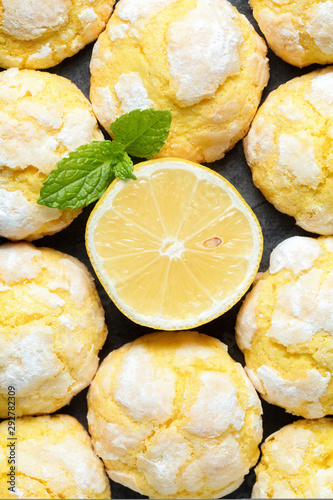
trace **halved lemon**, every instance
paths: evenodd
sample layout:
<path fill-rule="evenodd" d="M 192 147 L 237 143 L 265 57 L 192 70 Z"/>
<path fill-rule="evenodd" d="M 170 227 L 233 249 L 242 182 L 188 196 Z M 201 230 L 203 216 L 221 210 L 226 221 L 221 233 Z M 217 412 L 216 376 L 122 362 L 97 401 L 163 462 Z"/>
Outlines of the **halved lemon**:
<path fill-rule="evenodd" d="M 112 300 L 123 313 L 136 323 L 158 329 L 169 330 L 194 328 L 219 316 L 232 307 L 246 291 L 252 282 L 258 269 L 262 252 L 262 233 L 257 218 L 233 186 L 221 176 L 210 169 L 191 162 L 179 159 L 161 159 L 141 163 L 135 166 L 136 180 L 114 181 L 94 209 L 88 221 L 86 235 L 87 251 L 97 275 Z"/>

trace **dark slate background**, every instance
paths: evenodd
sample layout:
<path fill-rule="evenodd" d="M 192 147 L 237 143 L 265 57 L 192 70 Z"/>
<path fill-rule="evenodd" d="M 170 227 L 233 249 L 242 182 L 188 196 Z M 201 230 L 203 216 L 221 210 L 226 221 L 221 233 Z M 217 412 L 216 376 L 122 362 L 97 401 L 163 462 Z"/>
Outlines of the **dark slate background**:
<path fill-rule="evenodd" d="M 264 236 L 264 250 L 260 270 L 265 272 L 269 263 L 269 255 L 278 243 L 291 236 L 309 234 L 295 225 L 294 219 L 277 211 L 253 185 L 250 170 L 245 161 L 241 140 L 222 160 L 207 165 L 222 175 L 234 185 L 258 217 Z M 101 361 L 113 350 L 149 332 L 148 328 L 135 324 L 121 313 L 111 301 L 96 277 L 86 252 L 84 240 L 85 224 L 94 205 L 91 205 L 66 229 L 57 234 L 37 240 L 34 244 L 53 248 L 76 257 L 86 265 L 95 278 L 96 285 L 105 310 L 109 335 L 100 354 Z M 58 74 L 73 81 L 89 99 L 90 74 L 89 66 L 93 44 L 90 44 L 79 53 L 47 71 Z M 200 332 L 217 338 L 228 345 L 230 355 L 244 365 L 244 359 L 235 342 L 234 329 L 236 317 L 242 300 L 229 311 L 219 318 L 198 328 Z M 263 94 L 262 102 L 269 92 L 291 79 L 316 69 L 315 65 L 301 70 L 284 62 L 269 49 L 268 54 L 270 65 L 270 80 Z M 297 418 L 287 413 L 282 409 L 262 401 L 263 406 L 264 438 Z M 71 404 L 61 409 L 58 413 L 67 413 L 75 417 L 87 428 L 86 414 L 87 410 L 86 398 L 87 388 L 72 399 Z M 250 498 L 255 476 L 253 469 L 245 479 L 241 487 L 225 498 Z M 131 490 L 111 481 L 112 499 L 125 499 L 146 498 Z M 260 34 L 259 28 L 253 17 L 247 0 L 230 0 L 232 4 L 238 8 L 239 12 L 245 15 Z M 0 238 L 0 243 L 4 242 L 5 238 Z"/>

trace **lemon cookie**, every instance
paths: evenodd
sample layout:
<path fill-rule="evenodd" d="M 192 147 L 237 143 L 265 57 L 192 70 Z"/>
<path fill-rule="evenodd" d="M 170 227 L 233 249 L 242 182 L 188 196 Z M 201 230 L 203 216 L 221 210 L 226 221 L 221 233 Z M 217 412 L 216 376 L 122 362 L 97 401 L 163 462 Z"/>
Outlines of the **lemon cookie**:
<path fill-rule="evenodd" d="M 324 418 L 317 420 L 300 420 L 284 427 L 267 438 L 262 447 L 262 458 L 256 469 L 257 480 L 254 486 L 252 494 L 252 498 L 333 498 L 333 419 Z"/>
<path fill-rule="evenodd" d="M 110 499 L 109 483 L 102 464 L 93 451 L 89 435 L 75 418 L 68 415 L 54 415 L 52 416 L 26 417 L 16 419 L 15 427 L 9 425 L 8 421 L 1 422 L 0 427 L 0 499 L 7 499 L 33 498 L 38 499 L 60 498 L 81 499 Z M 8 428 L 15 434 L 9 437 Z"/>
<path fill-rule="evenodd" d="M 138 108 L 172 109 L 173 117 L 169 138 L 158 156 L 163 157 L 169 156 L 185 158 L 197 162 L 212 162 L 222 157 L 247 131 L 258 106 L 262 91 L 268 80 L 268 63 L 266 57 L 266 45 L 246 19 L 226 0 L 147 0 L 143 5 L 131 0 L 120 0 L 104 32 L 100 36 L 94 48 L 91 64 L 91 98 L 95 112 L 101 124 L 109 131 L 110 123 L 122 114 Z"/>
<path fill-rule="evenodd" d="M 291 80 L 271 93 L 259 110 L 244 141 L 244 148 L 247 161 L 252 170 L 254 183 L 278 210 L 294 217 L 298 225 L 308 231 L 326 235 L 333 234 L 333 153 L 333 66 Z"/>
<path fill-rule="evenodd" d="M 114 0 L 43 0 L 42 4 L 39 0 L 0 0 L 0 67 L 7 68 L 13 67 L 37 69 L 50 67 L 59 63 L 64 59 L 75 54 L 87 44 L 95 40 L 104 28 L 111 14 Z"/>
<path fill-rule="evenodd" d="M 26 414 L 50 413 L 69 403 L 70 399 L 90 383 L 98 367 L 98 352 L 103 345 L 107 332 L 104 320 L 104 312 L 91 276 L 83 264 L 73 257 L 48 248 L 37 248 L 29 243 L 8 243 L 0 245 L 0 419 L 7 417 L 7 386 L 14 386 L 17 398 L 16 411 L 19 416 Z"/>
<path fill-rule="evenodd" d="M 246 370 L 255 387 L 268 402 L 282 407 L 294 414 L 308 418 L 319 418 L 333 413 L 333 362 L 331 353 L 333 349 L 333 238 L 321 237 L 317 239 L 305 237 L 292 237 L 279 244 L 271 253 L 269 270 L 262 275 L 246 298 L 238 315 L 236 325 L 237 342 L 245 356 Z"/>
<path fill-rule="evenodd" d="M 250 0 L 254 15 L 269 45 L 275 53 L 285 61 L 299 67 L 307 66 L 314 63 L 323 64 L 333 63 L 333 0 L 292 0 Z"/>
<path fill-rule="evenodd" d="M 52 234 L 66 227 L 79 214 L 81 210 L 57 210 L 36 204 L 42 184 L 55 165 L 65 154 L 83 144 L 95 140 L 103 140 L 103 136 L 98 127 L 89 102 L 74 84 L 62 77 L 42 72 L 14 68 L 0 73 L 0 235 L 13 240 L 27 239 L 33 240 L 48 234 Z"/>
<path fill-rule="evenodd" d="M 258 447 L 262 435 L 261 406 L 257 395 L 240 364 L 233 361 L 227 352 L 227 347 L 216 339 L 194 332 L 178 332 L 174 333 L 158 332 L 143 337 L 114 351 L 104 360 L 90 388 L 88 396 L 88 417 L 89 427 L 96 453 L 103 459 L 110 478 L 140 493 L 153 498 L 218 498 L 235 490 L 243 481 L 245 475 L 256 462 L 259 454 Z"/>

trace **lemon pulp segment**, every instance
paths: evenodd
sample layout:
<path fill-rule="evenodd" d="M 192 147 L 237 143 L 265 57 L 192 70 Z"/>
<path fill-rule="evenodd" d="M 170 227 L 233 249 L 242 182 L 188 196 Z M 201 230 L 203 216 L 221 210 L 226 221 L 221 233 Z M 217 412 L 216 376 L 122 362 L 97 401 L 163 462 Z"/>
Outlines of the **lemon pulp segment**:
<path fill-rule="evenodd" d="M 204 167 L 181 160 L 157 160 L 143 163 L 134 171 L 138 179 L 125 182 L 116 180 L 98 203 L 89 220 L 87 230 L 87 248 L 94 267 L 108 293 L 122 311 L 136 322 L 150 326 L 167 329 L 186 328 L 207 322 L 231 307 L 249 287 L 258 268 L 262 247 L 261 231 L 257 219 L 238 193 L 225 179 Z"/>

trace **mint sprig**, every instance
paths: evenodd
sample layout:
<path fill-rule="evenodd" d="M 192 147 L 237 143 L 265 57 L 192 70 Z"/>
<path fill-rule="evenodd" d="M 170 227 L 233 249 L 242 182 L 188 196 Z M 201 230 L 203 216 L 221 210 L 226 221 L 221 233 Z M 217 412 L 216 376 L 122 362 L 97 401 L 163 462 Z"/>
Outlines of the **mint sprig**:
<path fill-rule="evenodd" d="M 110 125 L 115 141 L 95 141 L 79 147 L 60 160 L 44 182 L 37 203 L 48 207 L 62 209 L 76 209 L 87 205 L 99 199 L 113 180 L 117 177 L 123 180 L 136 179 L 133 173 L 133 163 L 129 155 L 145 158 L 152 158 L 160 151 L 168 136 L 171 123 L 171 111 L 165 111 L 151 109 L 135 110 L 123 115 Z"/>

